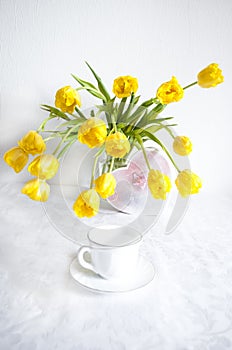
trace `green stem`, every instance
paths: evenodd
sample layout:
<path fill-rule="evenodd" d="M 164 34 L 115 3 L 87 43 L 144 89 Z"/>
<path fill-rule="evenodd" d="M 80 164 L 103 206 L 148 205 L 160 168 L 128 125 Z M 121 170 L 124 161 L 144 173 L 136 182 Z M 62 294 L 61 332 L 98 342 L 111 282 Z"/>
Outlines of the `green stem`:
<path fill-rule="evenodd" d="M 174 135 L 168 126 L 163 126 L 164 128 L 169 134 L 174 140 L 176 136 Z"/>
<path fill-rule="evenodd" d="M 59 150 L 62 144 L 61 142 L 60 142 L 52 153 L 52 155 L 54 155 L 55 156 Z"/>
<path fill-rule="evenodd" d="M 107 122 L 109 128 L 111 128 L 111 121 L 109 113 L 105 112 L 105 114 Z M 104 100 L 103 103 L 104 107 L 106 104 L 106 103 Z"/>
<path fill-rule="evenodd" d="M 143 142 L 141 138 L 141 137 L 138 136 L 137 139 L 141 147 L 144 157 L 145 160 L 147 165 L 148 169 L 151 170 L 151 168 L 146 152 L 144 147 Z"/>
<path fill-rule="evenodd" d="M 79 87 L 75 89 L 76 91 L 83 90 L 86 88 L 82 86 L 80 87 Z"/>
<path fill-rule="evenodd" d="M 49 117 L 48 117 L 42 121 L 42 122 L 37 130 L 37 133 L 40 133 L 41 130 L 42 132 L 44 128 L 49 120 L 53 119 L 55 117 L 53 117 L 49 115 Z"/>
<path fill-rule="evenodd" d="M 133 92 L 132 92 L 128 108 L 127 109 L 123 115 L 122 114 L 122 118 L 123 116 L 122 121 L 126 121 L 127 117 L 129 116 L 131 111 L 133 108 L 134 104 L 133 104 L 135 96 Z"/>
<path fill-rule="evenodd" d="M 163 144 L 156 136 L 145 130 L 144 129 L 143 134 L 152 140 L 160 146 L 167 155 L 178 172 L 182 172 L 180 170 L 173 159 L 171 155 L 167 149 Z"/>
<path fill-rule="evenodd" d="M 118 123 L 121 119 L 122 114 L 126 103 L 127 97 L 123 97 L 125 98 L 122 98 L 118 109 L 117 120 Z"/>
<path fill-rule="evenodd" d="M 197 84 L 198 83 L 196 80 L 195 82 L 188 85 L 183 88 L 184 90 L 188 88 Z"/>
<path fill-rule="evenodd" d="M 75 106 L 75 110 L 83 120 L 87 120 L 87 118 L 85 116 L 80 110 L 77 106 Z M 75 118 L 75 115 L 74 116 Z"/>
<path fill-rule="evenodd" d="M 95 158 L 92 170 L 91 178 L 90 189 L 91 189 L 93 188 L 95 175 L 96 167 L 99 156 L 95 157 Z"/>
<path fill-rule="evenodd" d="M 105 162 L 102 169 L 102 175 L 105 173 L 107 164 L 105 163 L 107 162 Z"/>
<path fill-rule="evenodd" d="M 111 173 L 113 169 L 114 163 L 115 158 L 113 156 L 111 159 L 110 167 L 108 172 Z"/>
<path fill-rule="evenodd" d="M 112 113 L 111 118 L 112 122 L 115 133 L 117 132 L 117 127 L 114 116 Z"/>
<path fill-rule="evenodd" d="M 53 136 L 48 137 L 42 140 L 44 140 L 44 142 L 51 141 L 49 140 L 53 139 L 57 137 L 53 135 Z"/>
<path fill-rule="evenodd" d="M 52 154 L 55 155 L 56 155 L 56 154 L 62 145 L 68 137 L 77 127 L 78 126 L 75 126 L 69 129 L 69 130 L 61 140 Z"/>

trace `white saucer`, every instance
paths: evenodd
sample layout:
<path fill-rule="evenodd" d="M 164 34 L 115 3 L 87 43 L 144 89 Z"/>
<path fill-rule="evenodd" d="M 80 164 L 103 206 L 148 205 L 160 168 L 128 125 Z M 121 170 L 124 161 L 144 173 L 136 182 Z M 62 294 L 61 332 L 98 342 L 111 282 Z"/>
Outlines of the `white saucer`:
<path fill-rule="evenodd" d="M 134 275 L 131 275 L 127 280 L 123 279 L 107 280 L 103 278 L 91 271 L 83 268 L 75 257 L 70 266 L 70 273 L 74 280 L 82 286 L 88 289 L 99 292 L 114 293 L 126 292 L 138 289 L 146 285 L 153 280 L 155 275 L 155 271 L 153 265 L 148 261 L 144 257 L 140 256 L 138 261 L 138 265 Z"/>

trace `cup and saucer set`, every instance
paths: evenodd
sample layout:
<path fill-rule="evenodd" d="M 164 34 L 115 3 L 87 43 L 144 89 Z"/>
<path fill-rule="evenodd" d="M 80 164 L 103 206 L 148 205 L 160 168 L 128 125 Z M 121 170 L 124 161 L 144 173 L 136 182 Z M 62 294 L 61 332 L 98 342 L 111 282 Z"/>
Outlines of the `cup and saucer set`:
<path fill-rule="evenodd" d="M 135 290 L 143 287 L 153 280 L 155 273 L 153 265 L 145 258 L 139 254 L 140 247 L 142 242 L 142 235 L 136 230 L 128 226 L 109 229 L 96 228 L 91 229 L 87 234 L 88 244 L 81 247 L 77 252 L 77 256 L 72 262 L 70 266 L 70 273 L 74 280 L 82 286 L 93 291 L 114 293 L 125 292 Z"/>
<path fill-rule="evenodd" d="M 75 258 L 70 264 L 70 273 L 73 279 L 80 285 L 92 291 L 114 293 L 131 291 L 143 287 L 153 280 L 156 272 L 152 264 L 145 257 L 141 255 L 140 248 L 143 243 L 143 237 L 155 225 L 159 222 L 161 226 L 163 221 L 168 228 L 167 223 L 171 223 L 171 229 L 183 216 L 184 211 L 179 209 L 183 203 L 179 203 L 175 193 L 173 199 L 170 195 L 166 201 L 156 201 L 151 195 L 145 180 L 147 176 L 147 168 L 141 150 L 136 153 L 125 168 L 113 170 L 117 184 L 114 195 L 106 200 L 102 200 L 98 214 L 90 218 L 77 218 L 72 209 L 77 194 L 89 187 L 87 175 L 91 171 L 90 166 L 94 153 L 91 149 L 86 156 L 82 155 L 83 149 L 74 145 L 63 160 L 60 169 L 60 184 L 52 186 L 49 201 L 43 203 L 44 210 L 53 226 L 65 237 L 80 247 Z M 170 175 L 168 162 L 155 148 L 147 149 L 147 156 L 152 167 Z M 70 163 L 72 168 L 76 164 L 76 178 L 70 179 Z M 156 228 L 156 232 L 163 232 L 163 229 Z M 173 216 L 172 212 L 181 214 Z M 167 234 L 170 229 L 165 229 Z"/>

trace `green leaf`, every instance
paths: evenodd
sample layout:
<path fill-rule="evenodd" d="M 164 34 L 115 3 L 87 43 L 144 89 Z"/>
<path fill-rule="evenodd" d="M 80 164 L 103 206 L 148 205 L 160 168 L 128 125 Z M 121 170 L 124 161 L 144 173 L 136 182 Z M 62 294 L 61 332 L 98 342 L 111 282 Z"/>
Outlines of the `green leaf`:
<path fill-rule="evenodd" d="M 174 166 L 177 170 L 178 172 L 180 171 L 176 164 L 171 155 L 167 149 L 161 141 L 155 136 L 146 130 L 144 130 L 141 134 L 141 136 L 146 136 L 151 140 L 152 140 L 156 143 L 162 148 L 169 158 Z"/>
<path fill-rule="evenodd" d="M 52 119 L 57 118 L 57 116 L 53 115 L 50 114 L 49 117 L 44 120 L 41 124 L 37 130 L 38 132 L 43 131 L 44 131 L 44 129 L 48 121 Z"/>
<path fill-rule="evenodd" d="M 167 105 L 159 103 L 156 107 L 151 110 L 148 115 L 148 118 L 153 118 L 153 119 L 160 113 L 164 110 Z"/>
<path fill-rule="evenodd" d="M 96 106 L 100 112 L 108 112 L 109 110 L 109 104 L 104 104 L 106 105 L 96 105 Z"/>
<path fill-rule="evenodd" d="M 129 104 L 127 109 L 126 110 L 121 116 L 119 120 L 120 121 L 127 121 L 129 116 L 130 116 L 130 114 L 133 109 L 134 105 L 134 101 L 135 97 L 134 93 L 132 93 L 131 96 Z"/>
<path fill-rule="evenodd" d="M 143 107 L 139 106 L 135 112 L 129 117 L 127 121 L 129 125 L 130 124 L 133 124 L 135 122 L 139 119 L 140 119 L 143 114 L 143 113 L 147 111 L 145 108 L 146 107 Z"/>
<path fill-rule="evenodd" d="M 162 124 L 163 121 L 165 121 L 175 118 L 173 117 L 156 118 L 152 119 L 147 117 L 149 116 L 147 114 L 146 118 L 142 118 L 138 124 L 136 125 L 141 128 L 145 128 L 149 125 L 154 124 Z"/>
<path fill-rule="evenodd" d="M 84 80 L 83 80 L 72 74 L 71 74 L 74 79 L 82 86 L 86 88 L 95 89 L 93 90 L 98 90 L 97 87 L 96 87 L 92 84 Z"/>
<path fill-rule="evenodd" d="M 55 134 L 59 136 L 63 135 L 64 132 L 56 130 L 44 130 L 43 133 L 48 133 Z"/>
<path fill-rule="evenodd" d="M 173 117 L 165 117 L 161 118 L 156 118 L 154 121 L 154 123 L 158 123 L 168 120 L 175 118 Z"/>
<path fill-rule="evenodd" d="M 87 90 L 90 93 L 94 96 L 99 98 L 104 101 L 106 100 L 105 96 L 92 84 L 79 78 L 72 74 L 71 74 L 74 79 L 80 83 L 83 87 L 83 89 Z"/>
<path fill-rule="evenodd" d="M 95 155 L 94 158 L 95 156 L 95 158 L 100 156 L 104 151 L 105 149 L 105 145 L 103 144 Z"/>
<path fill-rule="evenodd" d="M 150 126 L 146 128 L 142 129 L 145 130 L 151 133 L 154 133 L 158 131 L 163 128 L 165 127 L 162 125 L 153 125 L 151 126 Z"/>
<path fill-rule="evenodd" d="M 146 127 L 143 128 L 143 130 L 145 130 L 149 132 L 154 133 L 162 129 L 166 129 L 168 132 L 169 127 L 176 126 L 178 125 L 176 124 L 169 124 L 167 125 L 161 124 L 159 125 L 153 125 Z"/>
<path fill-rule="evenodd" d="M 120 121 L 124 108 L 126 103 L 127 97 L 123 97 L 125 98 L 122 98 L 120 103 L 119 106 L 116 118 L 116 122 L 119 121 Z"/>
<path fill-rule="evenodd" d="M 116 98 L 116 96 L 114 96 L 111 100 L 110 98 L 110 102 L 114 102 Z"/>
<path fill-rule="evenodd" d="M 89 62 L 85 62 L 88 67 L 91 71 L 97 81 L 98 85 L 98 87 L 101 92 L 104 96 L 106 100 L 106 101 L 110 101 L 110 96 L 103 83 L 102 82 L 101 78 L 97 75 L 93 69 L 88 63 Z"/>
<path fill-rule="evenodd" d="M 91 90 L 87 89 L 89 93 L 90 93 L 94 96 L 104 101 L 105 101 L 105 97 L 97 90 Z"/>
<path fill-rule="evenodd" d="M 152 98 L 142 103 L 141 106 L 146 107 L 148 107 L 155 103 L 156 99 L 154 98 Z"/>
<path fill-rule="evenodd" d="M 60 128 L 66 127 L 74 125 L 80 125 L 84 122 L 83 121 L 82 119 L 75 119 L 71 120 L 67 122 L 63 123 L 58 126 Z"/>
<path fill-rule="evenodd" d="M 73 136 L 73 134 L 77 137 L 77 132 L 73 132 L 79 127 L 78 125 L 74 125 L 73 127 L 68 128 L 67 132 L 66 130 L 64 134 L 64 135 L 59 143 L 56 148 L 54 152 L 53 151 L 54 156 L 58 151 L 63 143 L 65 143 L 70 136 Z"/>
<path fill-rule="evenodd" d="M 134 99 L 134 104 L 135 106 L 138 102 L 141 96 L 136 96 Z"/>
<path fill-rule="evenodd" d="M 47 105 L 42 105 L 40 106 L 41 108 L 42 109 L 50 112 L 56 116 L 66 120 L 70 120 L 70 119 L 66 114 L 62 112 L 58 109 L 54 107 Z"/>
<path fill-rule="evenodd" d="M 87 118 L 85 116 L 80 110 L 77 106 L 75 106 L 75 110 L 79 115 L 82 119 L 86 120 Z M 74 116 L 76 117 L 75 114 Z"/>
<path fill-rule="evenodd" d="M 117 112 L 117 105 L 114 106 L 113 102 L 110 102 L 106 103 L 102 105 L 98 105 L 96 106 L 99 110 L 101 112 L 105 112 L 109 114 L 111 114 L 115 112 L 116 110 Z"/>

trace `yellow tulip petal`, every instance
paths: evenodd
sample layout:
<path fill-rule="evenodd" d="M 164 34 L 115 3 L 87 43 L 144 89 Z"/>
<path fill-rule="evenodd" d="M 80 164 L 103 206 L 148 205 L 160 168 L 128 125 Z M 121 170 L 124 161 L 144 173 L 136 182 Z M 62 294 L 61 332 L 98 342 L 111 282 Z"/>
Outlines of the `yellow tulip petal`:
<path fill-rule="evenodd" d="M 113 87 L 113 92 L 118 98 L 129 97 L 133 91 L 133 94 L 134 92 L 135 94 L 138 88 L 138 83 L 137 78 L 136 78 L 129 76 L 120 76 L 114 80 Z"/>
<path fill-rule="evenodd" d="M 148 177 L 148 186 L 150 191 L 152 195 L 155 199 L 160 199 L 165 200 L 166 198 L 166 193 L 171 191 L 171 182 L 167 175 L 163 174 L 158 170 L 151 169 L 149 172 Z"/>
<path fill-rule="evenodd" d="M 12 148 L 5 153 L 3 158 L 8 165 L 13 168 L 16 173 L 20 172 L 25 166 L 27 164 L 29 156 L 28 155 L 22 148 L 16 146 Z"/>
<path fill-rule="evenodd" d="M 46 145 L 41 135 L 40 135 L 35 131 L 31 130 L 33 131 L 29 131 L 18 143 L 19 146 L 26 152 L 33 155 L 39 154 L 43 153 L 46 149 Z"/>
<path fill-rule="evenodd" d="M 78 197 L 73 206 L 73 209 L 76 215 L 81 218 L 84 217 L 89 217 L 95 216 L 98 212 L 100 203 L 100 199 L 97 193 L 94 189 L 88 189 L 90 190 L 83 191 Z"/>
<path fill-rule="evenodd" d="M 173 146 L 174 152 L 178 154 L 178 155 L 185 156 L 191 153 L 192 149 L 192 145 L 191 141 L 188 137 L 184 136 L 178 136 L 174 138 Z"/>
<path fill-rule="evenodd" d="M 186 170 L 181 171 L 178 175 L 175 181 L 176 186 L 179 192 L 182 197 L 186 197 L 192 194 L 197 194 L 202 186 L 202 184 L 201 180 L 198 175 L 197 175 L 190 170 L 186 169 Z"/>
<path fill-rule="evenodd" d="M 109 197 L 113 195 L 115 191 L 116 183 L 116 181 L 114 177 L 111 173 L 104 173 L 104 174 L 100 176 L 95 180 L 95 184 L 96 186 L 95 188 L 99 195 L 104 199 Z"/>
<path fill-rule="evenodd" d="M 184 95 L 184 91 L 182 87 L 179 84 L 176 78 L 176 77 L 173 76 L 171 80 L 162 84 L 158 89 L 157 92 L 156 96 L 162 104 L 168 104 L 173 102 L 177 102 L 182 99 Z"/>
<path fill-rule="evenodd" d="M 37 201 L 45 202 L 48 198 L 50 193 L 50 187 L 45 181 L 38 179 L 32 179 L 25 184 L 21 191 L 22 193 L 26 195 L 31 199 Z"/>
<path fill-rule="evenodd" d="M 130 150 L 130 144 L 126 136 L 121 132 L 118 132 L 111 134 L 106 138 L 105 147 L 107 154 L 113 157 L 118 158 L 123 158 Z"/>
<path fill-rule="evenodd" d="M 222 74 L 222 71 L 216 63 L 209 64 L 206 68 L 199 72 L 197 77 L 198 81 L 198 85 L 202 87 L 203 88 L 207 88 L 214 87 L 223 82 L 224 80 L 224 78 Z"/>
<path fill-rule="evenodd" d="M 81 102 L 79 93 L 74 89 L 70 86 L 67 86 L 63 87 L 56 92 L 55 101 L 55 105 L 56 107 L 61 109 L 61 111 L 71 113 L 71 114 L 74 112 L 75 108 L 76 105 L 81 106 Z"/>
<path fill-rule="evenodd" d="M 58 170 L 59 166 L 59 162 L 56 157 L 50 154 L 44 154 L 42 155 L 37 157 L 29 164 L 28 169 L 29 173 L 32 175 L 37 177 L 41 179 L 50 179 L 55 176 Z"/>
<path fill-rule="evenodd" d="M 78 131 L 78 138 L 79 142 L 80 142 L 87 145 L 88 147 L 92 148 L 101 146 L 105 141 L 107 134 L 107 128 L 105 123 L 102 119 L 94 117 L 91 117 L 83 123 L 80 127 Z"/>

